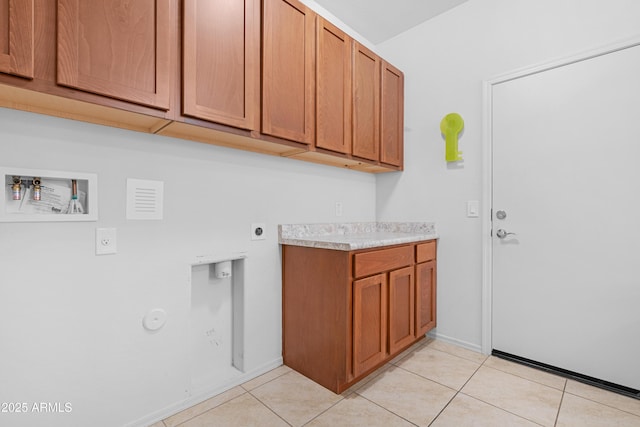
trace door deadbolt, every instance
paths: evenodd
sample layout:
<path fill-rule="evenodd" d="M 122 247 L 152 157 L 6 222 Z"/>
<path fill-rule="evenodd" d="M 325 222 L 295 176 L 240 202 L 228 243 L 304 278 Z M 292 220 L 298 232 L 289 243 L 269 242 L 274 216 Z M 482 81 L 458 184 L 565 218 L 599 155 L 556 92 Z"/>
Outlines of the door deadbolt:
<path fill-rule="evenodd" d="M 507 216 L 506 212 L 503 210 L 498 210 L 496 213 L 496 218 L 502 220 L 506 218 Z"/>

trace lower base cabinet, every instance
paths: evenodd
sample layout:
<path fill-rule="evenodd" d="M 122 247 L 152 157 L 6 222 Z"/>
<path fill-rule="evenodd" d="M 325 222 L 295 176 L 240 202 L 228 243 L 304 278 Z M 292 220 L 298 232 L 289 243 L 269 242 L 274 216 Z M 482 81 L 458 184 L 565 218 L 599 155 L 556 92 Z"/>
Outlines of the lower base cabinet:
<path fill-rule="evenodd" d="M 340 393 L 425 336 L 427 332 L 436 326 L 436 240 L 356 251 L 343 251 L 317 248 L 283 245 L 283 358 L 286 365 L 336 393 Z"/>

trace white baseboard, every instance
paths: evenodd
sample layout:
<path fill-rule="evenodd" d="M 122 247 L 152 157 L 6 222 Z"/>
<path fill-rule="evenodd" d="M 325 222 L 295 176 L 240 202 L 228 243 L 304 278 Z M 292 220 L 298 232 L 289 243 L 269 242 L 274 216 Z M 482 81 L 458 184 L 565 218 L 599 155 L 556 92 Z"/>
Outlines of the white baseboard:
<path fill-rule="evenodd" d="M 444 335 L 440 334 L 436 331 L 432 331 L 427 334 L 427 337 L 433 338 L 471 350 L 475 352 L 482 353 L 481 345 L 468 342 L 451 337 Z"/>
<path fill-rule="evenodd" d="M 205 389 L 199 389 L 197 394 L 191 396 L 184 400 L 177 402 L 125 425 L 125 427 L 146 427 L 164 419 L 181 411 L 189 408 L 215 396 L 255 378 L 265 373 L 282 365 L 283 363 L 283 358 L 279 357 L 257 368 L 242 374 L 230 380 L 220 384 L 213 384 L 209 387 Z"/>

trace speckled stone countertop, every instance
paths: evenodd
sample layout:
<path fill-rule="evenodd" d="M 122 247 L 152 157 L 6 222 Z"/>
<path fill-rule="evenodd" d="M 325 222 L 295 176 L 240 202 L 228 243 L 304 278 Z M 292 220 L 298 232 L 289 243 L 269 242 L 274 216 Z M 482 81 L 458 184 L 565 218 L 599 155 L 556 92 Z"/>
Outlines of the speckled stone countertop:
<path fill-rule="evenodd" d="M 283 224 L 278 226 L 278 236 L 280 244 L 348 251 L 407 243 L 438 238 L 434 223 L 426 222 L 368 222 L 364 223 L 337 223 L 315 224 Z"/>

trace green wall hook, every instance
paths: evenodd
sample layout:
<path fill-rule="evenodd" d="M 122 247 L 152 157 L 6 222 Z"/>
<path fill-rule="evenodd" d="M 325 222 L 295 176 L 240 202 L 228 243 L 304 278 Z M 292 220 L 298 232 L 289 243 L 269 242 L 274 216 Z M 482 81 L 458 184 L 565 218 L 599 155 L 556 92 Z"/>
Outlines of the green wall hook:
<path fill-rule="evenodd" d="M 464 126 L 464 121 L 460 115 L 456 113 L 448 113 L 442 120 L 440 126 L 441 131 L 445 138 L 446 145 L 445 158 L 447 162 L 462 161 L 462 152 L 458 150 L 458 137 Z"/>

